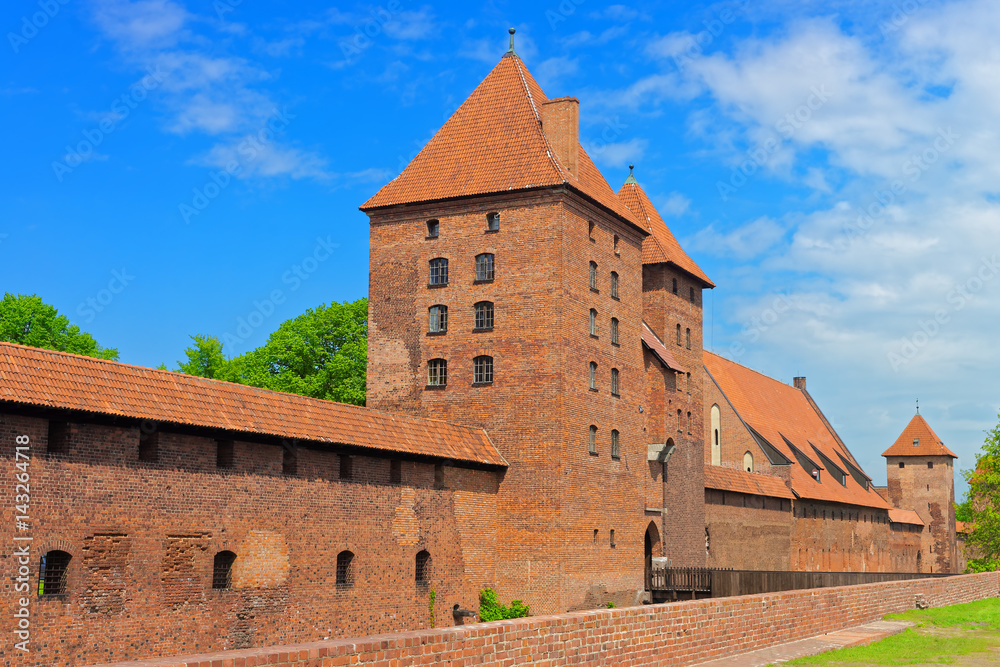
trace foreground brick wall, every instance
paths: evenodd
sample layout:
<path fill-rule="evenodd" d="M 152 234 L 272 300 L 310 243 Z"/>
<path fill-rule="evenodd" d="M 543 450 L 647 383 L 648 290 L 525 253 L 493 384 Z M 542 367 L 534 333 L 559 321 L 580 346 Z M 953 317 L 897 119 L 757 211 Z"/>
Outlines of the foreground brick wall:
<path fill-rule="evenodd" d="M 685 665 L 792 641 L 877 620 L 885 614 L 912 609 L 920 596 L 931 606 L 944 606 L 1000 595 L 997 572 L 936 579 L 893 582 L 716 599 L 622 609 L 579 612 L 439 630 L 431 630 L 259 650 L 121 664 L 116 667 L 211 667 L 215 665 L 297 667 L 324 667 L 336 665 L 368 665 L 376 667 L 441 664 L 453 666 L 542 664 L 611 665 Z"/>

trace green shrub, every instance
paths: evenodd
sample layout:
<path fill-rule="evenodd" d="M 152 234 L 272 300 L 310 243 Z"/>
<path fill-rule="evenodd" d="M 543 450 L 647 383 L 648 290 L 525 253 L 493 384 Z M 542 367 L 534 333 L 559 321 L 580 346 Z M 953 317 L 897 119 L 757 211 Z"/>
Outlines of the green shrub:
<path fill-rule="evenodd" d="M 509 606 L 505 606 L 498 601 L 495 591 L 490 588 L 485 588 L 480 591 L 480 601 L 479 616 L 481 621 L 492 621 L 510 619 L 524 617 L 529 615 L 529 607 L 523 604 L 522 600 L 512 600 Z"/>
<path fill-rule="evenodd" d="M 607 608 L 611 609 L 616 608 L 616 604 L 614 602 L 610 602 L 610 601 L 606 603 Z"/>

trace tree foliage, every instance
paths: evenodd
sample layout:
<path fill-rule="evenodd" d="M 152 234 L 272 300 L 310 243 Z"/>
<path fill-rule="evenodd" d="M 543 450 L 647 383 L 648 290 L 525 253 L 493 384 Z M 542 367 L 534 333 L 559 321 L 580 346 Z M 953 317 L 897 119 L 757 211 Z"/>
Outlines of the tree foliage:
<path fill-rule="evenodd" d="M 366 392 L 368 298 L 355 301 L 322 305 L 281 324 L 262 347 L 228 360 L 223 353 L 223 343 L 213 336 L 192 336 L 194 344 L 186 350 L 187 361 L 179 363 L 179 370 L 186 373 L 340 402 L 364 405 Z"/>
<path fill-rule="evenodd" d="M 104 359 L 118 360 L 118 349 L 101 347 L 89 333 L 82 332 L 78 326 L 71 324 L 66 316 L 60 315 L 55 307 L 44 303 L 38 295 L 14 295 L 6 292 L 0 303 L 0 340 L 40 348 L 67 352 Z"/>
<path fill-rule="evenodd" d="M 510 619 L 524 617 L 529 615 L 529 607 L 520 600 L 513 600 L 509 606 L 500 603 L 494 590 L 490 588 L 485 588 L 480 591 L 480 602 L 479 615 L 481 622 Z"/>
<path fill-rule="evenodd" d="M 1000 569 L 1000 414 L 998 414 L 998 425 L 988 432 L 981 451 L 978 455 L 974 469 L 962 471 L 969 484 L 969 489 L 966 501 L 968 512 L 973 527 L 968 536 L 966 547 L 969 552 L 978 556 L 968 561 L 969 570 L 976 572 L 991 571 Z"/>

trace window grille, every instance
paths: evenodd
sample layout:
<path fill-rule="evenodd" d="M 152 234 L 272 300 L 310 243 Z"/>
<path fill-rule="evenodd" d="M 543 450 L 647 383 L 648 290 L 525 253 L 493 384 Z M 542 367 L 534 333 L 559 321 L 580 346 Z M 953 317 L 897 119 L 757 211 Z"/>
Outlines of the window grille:
<path fill-rule="evenodd" d="M 492 212 L 487 214 L 486 218 L 487 222 L 487 231 L 498 231 L 500 223 L 500 214 L 497 212 Z"/>
<path fill-rule="evenodd" d="M 619 373 L 618 369 L 612 368 L 611 371 L 611 394 L 614 396 L 619 396 Z"/>
<path fill-rule="evenodd" d="M 448 283 L 448 260 L 445 258 L 436 258 L 431 260 L 430 261 L 430 285 L 444 285 Z"/>
<path fill-rule="evenodd" d="M 611 457 L 614 459 L 619 459 L 620 457 L 619 431 L 615 430 L 611 430 Z"/>
<path fill-rule="evenodd" d="M 435 386 L 442 386 L 446 385 L 447 379 L 447 362 L 443 359 L 431 359 L 428 364 L 428 385 Z"/>
<path fill-rule="evenodd" d="M 429 332 L 434 333 L 443 333 L 447 331 L 448 317 L 448 308 L 444 305 L 434 305 L 429 310 Z"/>
<path fill-rule="evenodd" d="M 427 228 L 427 238 L 434 238 L 439 236 L 439 221 L 436 219 L 432 219 L 426 222 Z"/>
<path fill-rule="evenodd" d="M 479 384 L 487 384 L 493 382 L 493 358 L 490 356 L 482 355 L 474 358 L 474 383 Z"/>
<path fill-rule="evenodd" d="M 593 390 L 597 390 L 597 366 L 596 362 L 590 362 L 589 367 L 589 388 Z"/>
<path fill-rule="evenodd" d="M 336 585 L 338 589 L 349 589 L 353 587 L 354 583 L 354 571 L 353 564 L 354 554 L 349 551 L 342 551 L 337 555 L 336 576 Z"/>
<path fill-rule="evenodd" d="M 597 290 L 597 272 L 598 266 L 596 262 L 591 261 L 589 264 L 590 269 L 589 276 L 589 285 L 592 290 Z"/>
<path fill-rule="evenodd" d="M 416 555 L 415 564 L 415 580 L 417 585 L 428 585 L 430 577 L 430 568 L 431 560 L 429 552 L 422 550 Z"/>
<path fill-rule="evenodd" d="M 494 326 L 494 303 L 487 301 L 475 303 L 475 329 L 492 329 Z"/>
<path fill-rule="evenodd" d="M 598 312 L 594 309 L 590 309 L 589 329 L 589 333 L 593 336 L 597 336 L 597 318 Z"/>
<path fill-rule="evenodd" d="M 612 318 L 610 326 L 610 334 L 611 342 L 614 346 L 619 344 L 619 322 L 617 318 Z"/>
<path fill-rule="evenodd" d="M 597 454 L 597 427 L 592 424 L 589 428 L 588 445 L 588 449 L 589 453 L 593 454 Z"/>
<path fill-rule="evenodd" d="M 618 282 L 619 278 L 618 274 L 615 272 L 611 272 L 610 277 L 610 286 L 611 294 L 612 298 L 619 298 Z"/>
<path fill-rule="evenodd" d="M 484 253 L 476 256 L 476 281 L 489 281 L 494 279 L 494 255 L 491 253 Z"/>
<path fill-rule="evenodd" d="M 236 558 L 236 554 L 230 551 L 221 551 L 216 554 L 214 558 L 212 588 L 220 590 L 231 589 L 231 583 L 232 567 Z"/>
<path fill-rule="evenodd" d="M 66 581 L 67 573 L 71 555 L 62 551 L 54 550 L 46 553 L 41 557 L 39 573 L 38 590 L 38 595 L 49 596 L 63 595 L 67 592 Z"/>

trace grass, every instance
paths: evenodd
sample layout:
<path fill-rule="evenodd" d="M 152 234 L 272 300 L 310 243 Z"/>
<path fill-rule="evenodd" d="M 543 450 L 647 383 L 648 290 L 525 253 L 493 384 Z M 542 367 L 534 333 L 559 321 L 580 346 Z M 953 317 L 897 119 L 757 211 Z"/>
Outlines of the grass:
<path fill-rule="evenodd" d="M 1000 599 L 996 598 L 989 599 L 949 606 L 923 610 L 911 610 L 900 613 L 886 615 L 886 619 L 915 622 L 920 626 L 929 625 L 939 627 L 961 627 L 969 629 L 977 628 L 982 629 L 1000 630 Z"/>

